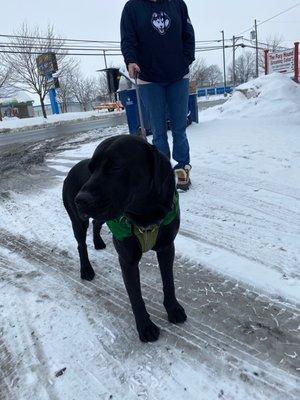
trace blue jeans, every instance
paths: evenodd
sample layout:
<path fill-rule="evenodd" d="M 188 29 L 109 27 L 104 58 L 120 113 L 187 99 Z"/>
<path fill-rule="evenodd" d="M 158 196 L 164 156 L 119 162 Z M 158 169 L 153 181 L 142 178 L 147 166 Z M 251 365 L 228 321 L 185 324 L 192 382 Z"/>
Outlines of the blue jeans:
<path fill-rule="evenodd" d="M 167 109 L 168 109 L 171 125 L 173 140 L 173 150 L 172 157 L 177 163 L 176 168 L 181 168 L 190 163 L 189 146 L 186 133 L 189 93 L 189 79 L 184 79 L 170 84 L 164 84 L 152 83 L 139 85 L 142 102 L 149 113 L 150 123 L 151 130 L 153 134 L 153 144 L 170 159 L 171 155 L 168 141 L 166 119 Z"/>

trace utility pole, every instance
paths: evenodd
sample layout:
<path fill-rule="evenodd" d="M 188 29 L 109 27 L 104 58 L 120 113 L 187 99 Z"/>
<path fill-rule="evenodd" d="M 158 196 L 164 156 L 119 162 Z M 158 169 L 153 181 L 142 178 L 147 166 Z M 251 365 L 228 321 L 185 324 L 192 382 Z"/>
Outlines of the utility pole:
<path fill-rule="evenodd" d="M 223 51 L 223 65 L 224 81 L 224 96 L 226 96 L 226 66 L 225 49 L 225 41 L 224 30 L 221 31 L 222 35 Z"/>
<path fill-rule="evenodd" d="M 236 38 L 234 35 L 232 39 L 233 45 L 233 62 L 232 73 L 232 77 L 233 87 L 235 87 L 236 83 L 236 59 L 235 54 L 236 48 L 235 46 Z"/>
<path fill-rule="evenodd" d="M 233 60 L 232 75 L 233 73 L 232 79 L 233 87 L 237 86 L 236 85 L 236 50 L 239 46 L 237 43 L 238 40 L 243 39 L 243 36 L 233 36 L 232 40 L 233 56 Z"/>
<path fill-rule="evenodd" d="M 106 50 L 103 50 L 103 53 L 105 65 L 105 69 L 107 69 L 107 63 L 106 54 Z"/>
<path fill-rule="evenodd" d="M 256 76 L 258 79 L 259 75 L 259 57 L 258 40 L 258 32 L 257 25 L 257 21 L 255 18 L 255 32 L 256 48 Z"/>

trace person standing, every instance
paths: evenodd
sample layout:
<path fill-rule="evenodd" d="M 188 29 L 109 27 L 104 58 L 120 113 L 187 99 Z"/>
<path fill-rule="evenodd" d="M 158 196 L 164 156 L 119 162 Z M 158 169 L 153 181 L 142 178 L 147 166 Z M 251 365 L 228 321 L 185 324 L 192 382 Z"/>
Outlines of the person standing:
<path fill-rule="evenodd" d="M 168 109 L 170 118 L 173 141 L 172 157 L 178 163 L 174 168 L 178 179 L 177 188 L 188 191 L 191 183 L 190 176 L 190 150 L 186 133 L 189 92 L 189 67 L 195 59 L 195 39 L 194 30 L 189 17 L 187 6 L 183 0 L 128 0 L 123 10 L 121 20 L 121 48 L 128 71 L 131 78 L 138 76 L 138 82 L 142 101 L 149 112 L 151 129 L 153 134 L 153 144 L 170 159 L 171 155 L 167 134 L 166 115 Z"/>

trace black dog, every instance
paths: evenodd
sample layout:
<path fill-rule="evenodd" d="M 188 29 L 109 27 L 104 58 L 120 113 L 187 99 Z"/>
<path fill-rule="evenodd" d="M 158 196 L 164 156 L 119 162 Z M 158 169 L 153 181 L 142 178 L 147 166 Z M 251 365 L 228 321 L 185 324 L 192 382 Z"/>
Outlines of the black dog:
<path fill-rule="evenodd" d="M 140 339 L 145 342 L 158 340 L 159 334 L 159 329 L 151 320 L 144 303 L 141 292 L 139 270 L 139 263 L 143 250 L 143 243 L 155 239 L 150 248 L 156 251 L 163 283 L 164 305 L 167 312 L 169 321 L 173 323 L 180 323 L 186 321 L 186 315 L 183 308 L 176 300 L 173 273 L 174 251 L 174 240 L 178 232 L 180 221 L 179 210 L 176 206 L 175 183 L 174 173 L 169 160 L 154 147 L 138 137 L 129 135 L 122 135 L 104 140 L 96 149 L 91 159 L 81 161 L 71 169 L 65 180 L 63 188 L 63 201 L 71 220 L 75 237 L 78 243 L 81 279 L 92 280 L 95 274 L 88 257 L 86 242 L 86 235 L 90 217 L 93 219 L 93 237 L 95 249 L 101 249 L 106 246 L 99 234 L 103 223 L 109 221 L 121 221 L 129 231 L 126 237 L 121 237 L 113 232 L 113 242 L 117 251 L 125 285 L 128 293 L 135 319 Z"/>

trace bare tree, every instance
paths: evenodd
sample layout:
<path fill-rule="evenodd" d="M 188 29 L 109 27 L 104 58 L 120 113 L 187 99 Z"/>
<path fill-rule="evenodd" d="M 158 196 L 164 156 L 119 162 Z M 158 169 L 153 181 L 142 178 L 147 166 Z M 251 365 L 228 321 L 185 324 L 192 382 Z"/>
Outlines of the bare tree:
<path fill-rule="evenodd" d="M 236 83 L 239 84 L 245 83 L 256 76 L 255 63 L 255 57 L 253 52 L 251 51 L 246 51 L 236 59 L 236 68 L 235 73 L 236 79 Z M 233 68 L 231 64 L 229 68 L 228 69 L 229 77 L 233 82 Z"/>
<path fill-rule="evenodd" d="M 202 58 L 198 58 L 193 64 L 191 68 L 190 75 L 190 79 L 191 81 L 195 81 L 198 87 L 203 85 L 207 83 L 208 77 L 208 68 L 204 59 Z"/>
<path fill-rule="evenodd" d="M 71 102 L 75 100 L 73 89 L 73 70 L 72 73 L 67 73 L 60 77 L 59 82 L 59 88 L 57 92 L 59 101 L 60 102 L 61 110 L 64 113 L 68 112 L 68 107 Z"/>
<path fill-rule="evenodd" d="M 216 86 L 216 84 L 222 81 L 222 73 L 218 65 L 214 64 L 213 64 L 208 67 L 206 72 L 207 76 L 207 83 L 211 86 Z"/>
<path fill-rule="evenodd" d="M 9 80 L 10 76 L 10 70 L 4 66 L 2 64 L 2 59 L 0 59 L 0 90 L 6 86 Z M 0 108 L 0 121 L 2 121 L 1 105 Z"/>
<path fill-rule="evenodd" d="M 96 80 L 97 84 L 96 83 L 97 93 L 96 99 L 99 101 L 105 101 L 109 100 L 108 88 L 106 74 L 102 74 L 104 73 L 100 74 Z"/>
<path fill-rule="evenodd" d="M 71 102 L 75 101 L 79 103 L 85 112 L 86 111 L 91 108 L 94 101 L 106 101 L 108 97 L 107 90 L 107 83 L 105 74 L 99 74 L 98 78 L 85 77 L 82 73 L 78 64 L 72 71 L 60 78 L 60 87 L 58 90 L 58 94 L 60 101 L 61 109 L 63 113 L 68 111 L 68 106 Z"/>
<path fill-rule="evenodd" d="M 190 74 L 191 76 L 191 81 L 195 81 L 198 87 L 201 86 L 214 86 L 222 80 L 222 74 L 220 69 L 218 65 L 214 64 L 207 66 L 207 65 L 204 59 L 200 58 L 198 58 L 192 65 Z"/>
<path fill-rule="evenodd" d="M 284 49 L 286 48 L 282 46 L 284 39 L 282 35 L 274 34 L 276 35 L 272 35 L 268 36 L 265 42 L 265 43 L 270 51 L 274 51 L 278 49 L 279 48 Z"/>
<path fill-rule="evenodd" d="M 10 75 L 10 70 L 1 66 L 1 62 L 0 64 L 0 89 L 6 85 L 8 83 Z"/>
<path fill-rule="evenodd" d="M 260 43 L 260 46 L 263 47 L 271 52 L 274 52 L 278 50 L 283 50 L 286 48 L 282 46 L 283 40 L 284 40 L 282 35 L 270 35 L 265 41 L 264 43 Z M 261 70 L 264 70 L 265 65 L 264 52 L 260 50 L 259 61 L 259 66 Z"/>
<path fill-rule="evenodd" d="M 36 64 L 36 59 L 38 54 L 47 53 L 52 51 L 56 53 L 59 70 L 57 74 L 58 77 L 62 76 L 68 72 L 73 68 L 75 61 L 71 58 L 66 56 L 66 52 L 63 48 L 64 41 L 56 37 L 52 26 L 48 26 L 45 33 L 38 27 L 30 28 L 25 22 L 16 33 L 15 31 L 15 37 L 10 40 L 10 47 L 6 49 L 11 52 L 4 55 L 6 66 L 10 69 L 12 76 L 11 78 L 14 85 L 21 89 L 29 92 L 38 94 L 44 117 L 47 118 L 44 102 L 45 98 L 51 87 L 44 76 L 39 75 Z"/>
<path fill-rule="evenodd" d="M 92 103 L 98 95 L 98 87 L 96 78 L 90 77 L 84 77 L 79 69 L 73 71 L 71 78 L 71 90 L 72 94 L 76 100 L 82 107 L 85 112 L 92 107 Z"/>

